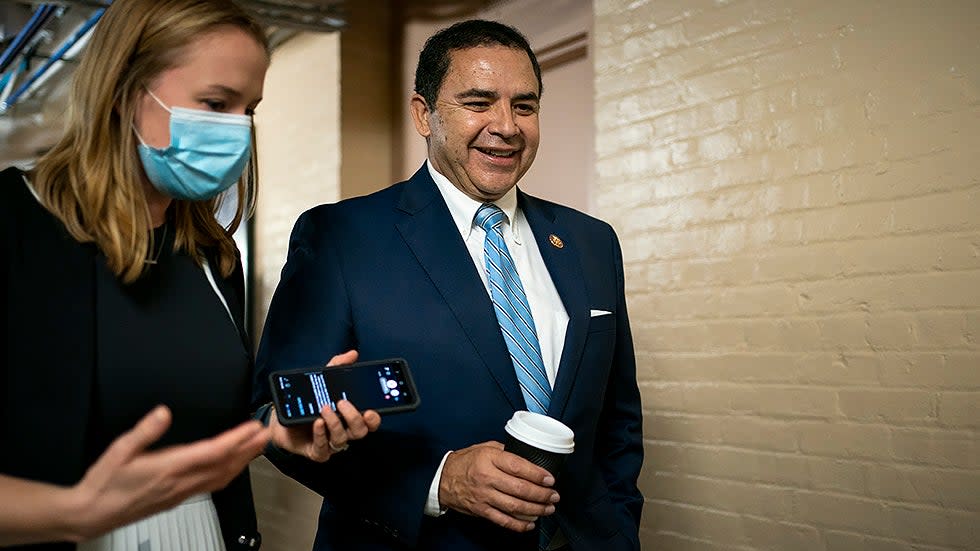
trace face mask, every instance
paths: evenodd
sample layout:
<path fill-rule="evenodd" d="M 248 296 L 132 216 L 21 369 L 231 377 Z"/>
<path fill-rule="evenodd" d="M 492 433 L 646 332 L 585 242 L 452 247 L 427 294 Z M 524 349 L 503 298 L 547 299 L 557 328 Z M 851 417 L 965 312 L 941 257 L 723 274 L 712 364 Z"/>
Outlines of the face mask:
<path fill-rule="evenodd" d="M 176 107 L 168 108 L 153 93 L 148 92 L 170 115 L 170 147 L 159 149 L 146 145 L 139 132 L 135 132 L 140 141 L 138 152 L 148 179 L 158 190 L 170 197 L 183 200 L 203 200 L 215 197 L 235 183 L 240 177 L 251 154 L 251 116 L 222 113 Z"/>

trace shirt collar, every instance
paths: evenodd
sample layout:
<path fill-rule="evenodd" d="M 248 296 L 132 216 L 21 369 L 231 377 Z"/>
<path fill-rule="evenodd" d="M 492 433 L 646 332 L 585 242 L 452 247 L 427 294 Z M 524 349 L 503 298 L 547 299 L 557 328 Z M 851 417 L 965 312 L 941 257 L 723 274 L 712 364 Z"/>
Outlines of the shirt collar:
<path fill-rule="evenodd" d="M 464 241 L 468 239 L 472 230 L 475 226 L 474 219 L 477 211 L 483 204 L 466 195 L 435 169 L 431 162 L 427 160 L 426 165 L 429 173 L 444 199 L 455 223 Z M 514 186 L 500 198 L 492 202 L 503 211 L 507 218 L 506 225 L 512 233 L 516 244 L 521 244 L 521 238 L 518 225 L 513 222 L 517 213 L 517 187 Z"/>

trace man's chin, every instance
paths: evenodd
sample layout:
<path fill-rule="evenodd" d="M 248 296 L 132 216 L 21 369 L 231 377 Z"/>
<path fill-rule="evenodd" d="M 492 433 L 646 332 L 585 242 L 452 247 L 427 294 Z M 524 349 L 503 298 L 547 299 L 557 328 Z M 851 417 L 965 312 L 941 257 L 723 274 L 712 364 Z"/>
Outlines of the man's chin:
<path fill-rule="evenodd" d="M 499 199 L 511 190 L 518 182 L 512 178 L 504 182 L 490 182 L 482 183 L 477 186 L 480 195 L 484 197 L 487 200 L 493 201 Z"/>

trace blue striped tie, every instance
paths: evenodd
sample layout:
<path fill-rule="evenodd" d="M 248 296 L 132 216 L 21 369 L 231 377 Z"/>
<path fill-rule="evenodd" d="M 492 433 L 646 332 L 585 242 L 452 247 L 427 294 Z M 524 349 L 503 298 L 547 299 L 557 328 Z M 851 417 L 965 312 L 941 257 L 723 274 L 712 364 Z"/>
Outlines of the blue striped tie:
<path fill-rule="evenodd" d="M 484 247 L 488 284 L 496 316 L 513 364 L 528 410 L 546 415 L 552 391 L 543 364 L 542 356 L 534 322 L 524 290 L 512 258 L 504 240 L 502 228 L 506 216 L 497 206 L 489 203 L 481 206 L 475 216 L 475 222 L 487 232 Z M 559 527 L 553 517 L 539 518 L 539 549 L 546 550 Z"/>
<path fill-rule="evenodd" d="M 528 410 L 546 415 L 552 391 L 543 364 L 539 342 L 527 298 L 512 258 L 505 243 L 502 228 L 506 216 L 497 206 L 489 203 L 481 206 L 475 216 L 475 222 L 487 232 L 484 247 L 488 284 L 496 316 L 509 352 Z"/>

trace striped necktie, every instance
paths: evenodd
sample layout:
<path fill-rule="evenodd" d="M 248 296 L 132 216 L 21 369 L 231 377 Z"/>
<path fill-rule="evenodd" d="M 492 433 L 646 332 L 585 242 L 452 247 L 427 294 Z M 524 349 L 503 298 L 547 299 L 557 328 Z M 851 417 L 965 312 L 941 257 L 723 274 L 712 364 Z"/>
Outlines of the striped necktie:
<path fill-rule="evenodd" d="M 475 222 L 486 231 L 484 247 L 488 284 L 496 316 L 507 347 L 528 409 L 537 413 L 546 414 L 550 403 L 551 389 L 543 363 L 539 342 L 527 298 L 512 258 L 505 243 L 502 229 L 506 216 L 496 205 L 487 203 L 480 207 L 475 216 Z"/>

